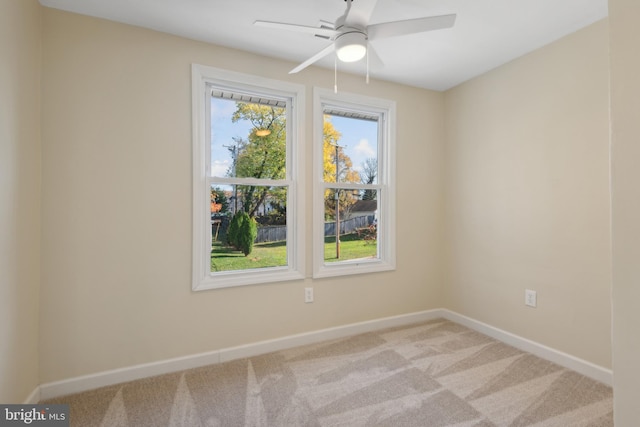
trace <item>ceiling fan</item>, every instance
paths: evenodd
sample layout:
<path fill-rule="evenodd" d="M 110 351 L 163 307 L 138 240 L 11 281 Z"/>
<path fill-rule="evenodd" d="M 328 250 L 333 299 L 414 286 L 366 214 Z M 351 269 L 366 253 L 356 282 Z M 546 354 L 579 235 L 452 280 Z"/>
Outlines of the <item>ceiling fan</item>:
<path fill-rule="evenodd" d="M 354 62 L 360 60 L 366 55 L 378 58 L 370 42 L 380 39 L 449 28 L 453 26 L 456 18 L 455 14 L 442 15 L 381 23 L 369 25 L 369 21 L 378 0 L 343 0 L 347 3 L 346 12 L 333 23 L 326 21 L 320 21 L 320 25 L 316 27 L 285 23 L 256 20 L 253 25 L 310 34 L 334 42 L 293 69 L 289 73 L 296 73 L 335 51 L 338 59 L 344 62 Z"/>

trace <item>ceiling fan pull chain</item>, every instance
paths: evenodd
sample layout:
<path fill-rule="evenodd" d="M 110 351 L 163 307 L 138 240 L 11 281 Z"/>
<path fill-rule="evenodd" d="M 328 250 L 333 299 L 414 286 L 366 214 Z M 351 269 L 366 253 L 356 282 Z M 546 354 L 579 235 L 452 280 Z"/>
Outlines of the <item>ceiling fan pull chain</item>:
<path fill-rule="evenodd" d="M 337 56 L 335 56 L 334 59 L 334 93 L 338 94 L 337 93 Z"/>
<path fill-rule="evenodd" d="M 366 52 L 366 84 L 369 84 L 369 50 L 371 49 L 367 49 Z"/>

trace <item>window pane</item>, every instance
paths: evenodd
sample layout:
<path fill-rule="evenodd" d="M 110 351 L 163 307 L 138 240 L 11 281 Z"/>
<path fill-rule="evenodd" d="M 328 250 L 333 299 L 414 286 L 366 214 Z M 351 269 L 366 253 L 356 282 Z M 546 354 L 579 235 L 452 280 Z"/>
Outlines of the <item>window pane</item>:
<path fill-rule="evenodd" d="M 268 105 L 211 97 L 211 177 L 250 177 L 264 179 L 284 179 L 285 175 L 286 151 L 286 107 Z"/>
<path fill-rule="evenodd" d="M 323 130 L 323 176 L 325 182 L 348 182 L 368 184 L 377 184 L 379 172 L 378 167 L 378 121 L 374 120 L 349 117 L 335 114 L 325 114 Z"/>
<path fill-rule="evenodd" d="M 377 190 L 345 189 L 328 188 L 325 192 L 324 259 L 325 263 L 340 261 L 347 261 L 363 259 L 379 259 L 378 250 L 377 208 L 378 196 Z M 336 242 L 336 229 L 340 229 L 339 238 Z M 364 199 L 365 194 L 370 195 L 371 199 Z"/>
<path fill-rule="evenodd" d="M 287 261 L 286 201 L 287 197 L 287 187 L 246 186 L 236 185 L 211 185 L 211 225 L 211 272 L 229 271 L 286 266 Z M 247 234 L 248 226 L 238 225 L 234 217 L 241 213 L 245 213 L 256 226 L 251 251 L 246 257 L 243 250 L 246 240 L 242 241 L 242 236 Z"/>

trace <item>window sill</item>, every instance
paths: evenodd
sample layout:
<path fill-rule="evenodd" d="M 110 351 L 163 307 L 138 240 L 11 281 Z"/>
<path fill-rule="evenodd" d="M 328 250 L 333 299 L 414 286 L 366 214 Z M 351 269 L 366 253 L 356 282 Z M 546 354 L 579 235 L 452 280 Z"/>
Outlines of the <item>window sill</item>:
<path fill-rule="evenodd" d="M 202 278 L 196 282 L 194 282 L 192 287 L 193 291 L 199 291 L 215 289 L 221 289 L 239 286 L 245 286 L 304 279 L 304 275 L 300 272 L 287 269 L 284 267 L 275 267 L 271 268 L 261 268 L 254 271 L 226 272 L 215 273 Z"/>

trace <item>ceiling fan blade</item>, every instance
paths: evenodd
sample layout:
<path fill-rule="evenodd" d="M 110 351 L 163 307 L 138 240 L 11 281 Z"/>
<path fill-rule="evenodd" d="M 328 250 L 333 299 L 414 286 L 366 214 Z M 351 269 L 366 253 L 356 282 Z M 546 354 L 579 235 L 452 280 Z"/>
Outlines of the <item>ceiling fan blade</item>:
<path fill-rule="evenodd" d="M 325 28 L 335 30 L 335 23 L 333 22 L 328 21 L 324 20 L 319 20 L 319 27 L 321 28 Z"/>
<path fill-rule="evenodd" d="M 367 32 L 369 40 L 374 40 L 378 39 L 405 35 L 449 28 L 453 26 L 456 18 L 456 14 L 444 15 L 406 20 L 383 23 L 371 25 L 367 28 Z"/>
<path fill-rule="evenodd" d="M 370 67 L 374 69 L 379 68 L 383 68 L 384 64 L 380 57 L 375 50 L 372 44 L 373 43 L 367 43 L 367 51 L 368 59 Z"/>
<path fill-rule="evenodd" d="M 346 0 L 348 3 L 344 24 L 348 26 L 353 26 L 365 28 L 368 24 L 377 2 L 377 0 Z"/>
<path fill-rule="evenodd" d="M 325 56 L 333 52 L 335 48 L 335 46 L 333 43 L 328 46 L 319 52 L 302 63 L 290 71 L 289 74 L 293 74 L 298 72 L 319 60 Z"/>
<path fill-rule="evenodd" d="M 314 35 L 315 35 L 327 38 L 332 38 L 339 34 L 338 32 L 330 28 L 305 26 L 301 25 L 284 23 L 265 21 L 258 20 L 254 22 L 254 25 L 269 28 L 292 31 Z"/>

